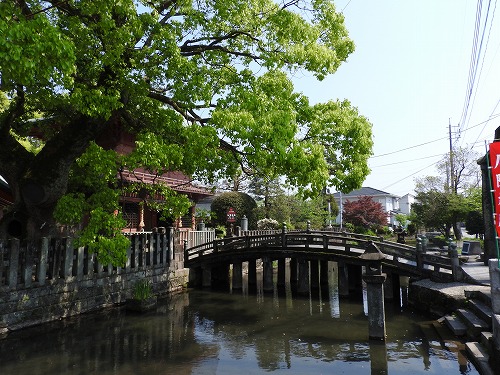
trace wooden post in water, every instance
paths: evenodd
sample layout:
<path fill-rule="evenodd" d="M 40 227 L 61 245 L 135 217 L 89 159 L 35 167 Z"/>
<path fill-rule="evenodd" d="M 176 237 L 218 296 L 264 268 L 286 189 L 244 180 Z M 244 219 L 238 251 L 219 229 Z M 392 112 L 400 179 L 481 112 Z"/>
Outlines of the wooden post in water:
<path fill-rule="evenodd" d="M 309 261 L 308 261 L 304 259 L 299 259 L 298 262 L 298 279 L 297 292 L 298 294 L 307 295 L 309 292 Z"/>
<path fill-rule="evenodd" d="M 298 263 L 297 258 L 291 258 L 289 263 L 290 271 L 290 283 L 293 287 L 294 286 L 297 284 L 298 274 Z"/>
<path fill-rule="evenodd" d="M 319 289 L 320 281 L 319 282 L 320 273 L 318 260 L 311 260 L 310 263 L 310 277 L 311 289 L 317 290 Z"/>
<path fill-rule="evenodd" d="M 338 265 L 338 284 L 339 296 L 341 297 L 345 297 L 349 296 L 349 288 L 348 273 L 348 269 L 345 263 L 339 260 Z"/>
<path fill-rule="evenodd" d="M 384 283 L 384 299 L 387 301 L 393 301 L 394 299 L 394 287 L 393 283 L 394 277 L 395 275 L 391 272 L 390 272 L 386 274 L 386 279 Z"/>
<path fill-rule="evenodd" d="M 273 292 L 274 288 L 273 281 L 273 270 L 272 261 L 269 257 L 265 257 L 262 259 L 263 263 L 263 291 L 266 292 Z"/>
<path fill-rule="evenodd" d="M 328 261 L 324 260 L 320 260 L 320 285 L 322 289 L 328 289 L 329 285 L 329 274 L 328 269 L 329 271 L 328 265 Z"/>
<path fill-rule="evenodd" d="M 256 260 L 254 259 L 252 259 L 248 261 L 248 285 L 254 287 L 252 286 L 256 286 L 257 282 L 256 262 Z"/>
<path fill-rule="evenodd" d="M 235 262 L 237 263 L 233 263 L 232 278 L 232 289 L 235 290 L 241 290 L 243 285 L 242 276 L 242 262 Z"/>
<path fill-rule="evenodd" d="M 211 267 L 209 266 L 202 266 L 202 287 L 206 288 L 210 288 L 211 286 Z"/>
<path fill-rule="evenodd" d="M 385 318 L 384 291 L 383 285 L 387 276 L 382 273 L 382 266 L 381 262 L 385 257 L 374 243 L 370 242 L 367 246 L 365 252 L 359 257 L 366 261 L 365 273 L 362 277 L 366 284 L 367 288 L 368 319 L 369 323 L 369 339 L 385 341 L 386 337 Z"/>
<path fill-rule="evenodd" d="M 286 284 L 286 277 L 285 273 L 286 267 L 286 258 L 281 258 L 283 259 L 278 259 L 278 271 L 277 286 L 281 288 L 284 288 Z"/>

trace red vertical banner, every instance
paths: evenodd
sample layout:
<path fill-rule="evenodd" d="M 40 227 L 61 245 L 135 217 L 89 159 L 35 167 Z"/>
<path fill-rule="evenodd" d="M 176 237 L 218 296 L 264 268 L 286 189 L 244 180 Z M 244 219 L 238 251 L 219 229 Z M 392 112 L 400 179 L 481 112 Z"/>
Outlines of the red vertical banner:
<path fill-rule="evenodd" d="M 493 202 L 495 229 L 496 229 L 497 237 L 500 237 L 500 142 L 495 142 L 489 144 L 489 159 L 491 170 L 492 185 L 494 202 Z"/>

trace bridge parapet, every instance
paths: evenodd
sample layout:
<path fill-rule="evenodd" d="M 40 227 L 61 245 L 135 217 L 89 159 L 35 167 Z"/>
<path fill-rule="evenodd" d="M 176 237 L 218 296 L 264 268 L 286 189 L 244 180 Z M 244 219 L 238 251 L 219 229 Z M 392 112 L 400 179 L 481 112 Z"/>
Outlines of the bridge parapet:
<path fill-rule="evenodd" d="M 368 236 L 355 233 L 307 230 L 290 232 L 284 231 L 277 231 L 263 234 L 217 239 L 212 242 L 185 249 L 185 266 L 190 267 L 230 260 L 241 261 L 271 256 L 277 258 L 297 256 L 302 258 L 334 260 L 345 260 L 352 263 L 361 263 L 359 256 L 363 253 L 369 243 L 374 243 L 385 256 L 383 266 L 387 268 L 403 270 L 414 276 L 435 278 L 441 281 L 455 281 L 460 278 L 459 271 L 454 257 L 437 254 L 426 254 L 420 246 L 415 247 L 390 241 L 385 241 L 382 237 Z"/>

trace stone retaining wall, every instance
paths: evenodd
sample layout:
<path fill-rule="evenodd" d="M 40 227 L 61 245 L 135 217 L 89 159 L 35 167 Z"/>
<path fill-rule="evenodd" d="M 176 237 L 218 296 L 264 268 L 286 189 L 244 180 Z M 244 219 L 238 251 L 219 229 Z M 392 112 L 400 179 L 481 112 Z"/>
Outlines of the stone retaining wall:
<path fill-rule="evenodd" d="M 188 284 L 189 270 L 184 268 L 183 250 L 174 251 L 173 244 L 165 234 L 139 235 L 131 239 L 131 246 L 127 252 L 127 261 L 124 267 L 103 266 L 97 263 L 92 255 L 84 249 L 75 249 L 63 240 L 57 248 L 51 248 L 50 241 L 44 240 L 39 248 L 24 247 L 15 241 L 0 243 L 0 334 L 30 326 L 52 321 L 121 304 L 133 295 L 134 287 L 139 280 L 150 280 L 154 295 L 160 296 L 181 290 Z"/>

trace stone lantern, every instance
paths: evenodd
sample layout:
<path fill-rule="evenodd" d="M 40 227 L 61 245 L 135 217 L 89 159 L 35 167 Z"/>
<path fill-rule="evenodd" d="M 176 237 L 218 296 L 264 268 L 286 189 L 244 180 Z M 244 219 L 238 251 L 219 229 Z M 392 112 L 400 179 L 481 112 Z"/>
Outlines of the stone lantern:
<path fill-rule="evenodd" d="M 365 246 L 365 251 L 359 258 L 367 262 L 365 263 L 366 268 L 365 275 L 382 275 L 382 260 L 385 259 L 385 255 L 382 253 L 373 241 L 371 241 Z"/>

